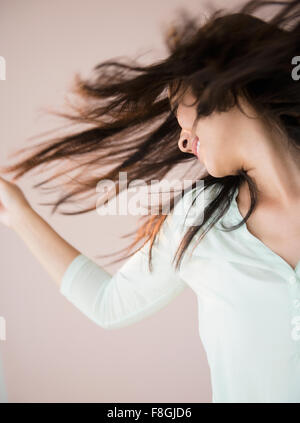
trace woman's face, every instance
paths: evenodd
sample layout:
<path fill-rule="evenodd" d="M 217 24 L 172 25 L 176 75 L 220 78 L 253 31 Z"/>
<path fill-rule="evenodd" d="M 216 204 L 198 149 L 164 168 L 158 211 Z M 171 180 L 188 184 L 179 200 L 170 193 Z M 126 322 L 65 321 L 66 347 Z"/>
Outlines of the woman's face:
<path fill-rule="evenodd" d="M 254 117 L 254 112 L 242 102 L 243 108 L 248 116 L 245 115 L 236 106 L 226 112 L 214 112 L 210 115 L 206 117 L 200 117 L 195 128 L 194 132 L 192 132 L 193 123 L 196 117 L 196 105 L 190 106 L 196 99 L 188 90 L 179 103 L 176 113 L 177 120 L 182 130 L 179 138 L 178 145 L 181 151 L 194 154 L 192 148 L 193 141 L 197 136 L 199 140 L 199 145 L 197 157 L 200 162 L 204 164 L 208 173 L 215 177 L 221 177 L 234 174 L 243 166 L 243 161 L 241 147 L 244 141 L 249 140 L 257 134 L 257 131 L 262 131 L 262 126 L 258 119 L 253 119 L 247 116 Z"/>

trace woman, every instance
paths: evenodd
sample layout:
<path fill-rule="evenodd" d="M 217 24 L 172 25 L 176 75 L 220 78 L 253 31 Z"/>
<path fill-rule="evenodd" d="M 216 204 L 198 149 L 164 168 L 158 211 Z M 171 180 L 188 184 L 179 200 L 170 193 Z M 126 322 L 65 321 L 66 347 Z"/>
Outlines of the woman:
<path fill-rule="evenodd" d="M 214 12 L 205 23 L 197 24 L 196 20 L 186 17 L 166 35 L 170 55 L 165 59 L 149 66 L 127 65 L 116 61 L 104 62 L 96 67 L 96 79 L 87 81 L 77 80 L 76 90 L 87 103 L 75 109 L 75 115 L 60 114 L 76 122 L 92 124 L 91 128 L 44 143 L 38 150 L 16 164 L 3 169 L 2 173 L 17 171 L 14 181 L 33 168 L 58 160 L 67 159 L 93 170 L 93 178 L 83 171 L 74 188 L 56 202 L 53 211 L 72 197 L 85 192 L 95 192 L 98 182 L 107 179 L 117 182 L 120 172 L 126 172 L 128 181 L 162 179 L 175 165 L 189 160 L 196 165 L 202 164 L 204 169 L 180 200 L 176 197 L 170 213 L 151 216 L 139 230 L 132 246 L 145 239 L 143 244 L 115 274 L 111 275 L 60 237 L 33 209 L 17 184 L 0 177 L 1 222 L 16 231 L 59 286 L 60 292 L 89 318 L 103 328 L 112 329 L 126 326 L 144 318 L 165 306 L 187 286 L 193 289 L 198 299 L 199 331 L 210 366 L 214 402 L 300 402 L 300 125 L 300 83 L 293 78 L 296 72 L 292 64 L 299 53 L 300 29 L 299 19 L 300 5 L 298 1 L 277 2 L 250 1 L 235 13 Z M 266 22 L 252 14 L 266 4 L 276 9 L 274 16 Z M 192 208 L 197 219 L 204 210 L 202 221 L 186 220 Z M 106 174 L 98 174 L 107 163 L 112 167 Z M 203 192 L 200 185 L 204 188 L 204 200 L 193 203 Z M 93 211 L 94 205 L 80 212 Z M 48 183 L 49 178 L 35 186 Z"/>

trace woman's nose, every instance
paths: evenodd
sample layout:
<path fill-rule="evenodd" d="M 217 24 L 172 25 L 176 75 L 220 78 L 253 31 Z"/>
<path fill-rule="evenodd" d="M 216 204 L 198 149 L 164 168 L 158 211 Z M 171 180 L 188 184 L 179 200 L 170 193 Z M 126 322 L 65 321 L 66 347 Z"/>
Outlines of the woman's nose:
<path fill-rule="evenodd" d="M 181 136 L 178 142 L 178 145 L 181 151 L 185 153 L 192 153 L 193 155 L 192 146 L 192 141 L 193 141 L 192 137 L 187 135 L 182 135 L 184 136 Z"/>

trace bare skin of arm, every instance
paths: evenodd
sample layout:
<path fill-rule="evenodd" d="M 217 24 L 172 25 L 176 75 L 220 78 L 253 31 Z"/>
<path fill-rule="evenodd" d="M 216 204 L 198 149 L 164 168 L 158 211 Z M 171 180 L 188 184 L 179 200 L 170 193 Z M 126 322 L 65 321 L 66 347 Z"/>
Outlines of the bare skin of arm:
<path fill-rule="evenodd" d="M 33 210 L 20 188 L 14 183 L 7 180 L 0 176 L 0 219 L 1 223 L 15 231 L 25 243 L 33 254 L 49 274 L 57 285 L 59 287 L 64 273 L 71 262 L 80 252 L 73 247 L 60 236 L 40 215 Z"/>

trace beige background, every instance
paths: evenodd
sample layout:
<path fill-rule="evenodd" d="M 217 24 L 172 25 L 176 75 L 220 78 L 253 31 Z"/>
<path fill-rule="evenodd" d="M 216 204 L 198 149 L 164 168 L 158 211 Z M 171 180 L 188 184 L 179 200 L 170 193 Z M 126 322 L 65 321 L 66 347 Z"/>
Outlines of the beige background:
<path fill-rule="evenodd" d="M 211 390 L 209 368 L 198 332 L 196 297 L 189 288 L 160 312 L 134 325 L 113 331 L 106 331 L 88 319 L 61 295 L 50 277 L 16 234 L 0 225 L 1 251 L 0 315 L 6 318 L 6 340 L 0 341 L 0 354 L 2 358 L 8 402 L 211 402 Z M 135 56 L 142 53 L 144 62 L 164 56 L 166 52 L 162 42 L 161 26 L 175 16 L 176 9 L 183 6 L 197 13 L 203 11 L 204 2 L 197 0 L 182 1 L 178 0 L 131 0 L 123 1 L 109 0 L 50 0 L 0 0 L 0 55 L 5 56 L 7 67 L 6 81 L 0 81 L 1 126 L 0 165 L 9 164 L 9 154 L 28 143 L 28 138 L 65 123 L 41 113 L 41 108 L 48 106 L 56 108 L 63 104 L 65 93 L 75 72 L 88 73 L 97 62 L 116 56 Z M 19 183 L 34 208 L 66 239 L 79 250 L 90 257 L 115 251 L 114 246 L 121 247 L 127 242 L 120 237 L 135 227 L 136 218 L 128 216 L 99 217 L 96 212 L 74 217 L 58 215 L 50 216 L 50 208 L 37 203 L 47 200 L 40 191 L 33 190 L 34 175 L 28 174 Z M 244 2 L 213 2 L 223 7 Z M 116 272 L 120 264 L 105 267 L 109 272 Z"/>

